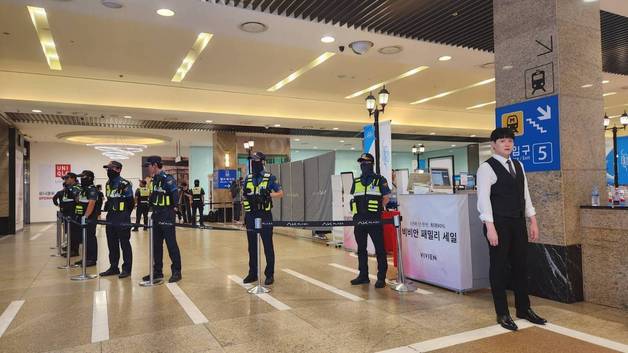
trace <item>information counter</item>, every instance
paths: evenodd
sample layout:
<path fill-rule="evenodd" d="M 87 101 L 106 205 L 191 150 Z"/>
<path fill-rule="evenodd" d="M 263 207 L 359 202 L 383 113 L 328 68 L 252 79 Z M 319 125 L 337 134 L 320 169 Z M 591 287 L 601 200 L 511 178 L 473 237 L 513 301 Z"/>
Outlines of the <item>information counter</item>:
<path fill-rule="evenodd" d="M 477 209 L 477 195 L 473 193 L 453 194 L 407 194 L 398 196 L 399 207 L 402 217 L 401 224 L 404 268 L 406 277 L 431 284 L 458 292 L 490 287 L 489 280 L 489 263 L 488 244 L 482 233 L 482 226 Z"/>

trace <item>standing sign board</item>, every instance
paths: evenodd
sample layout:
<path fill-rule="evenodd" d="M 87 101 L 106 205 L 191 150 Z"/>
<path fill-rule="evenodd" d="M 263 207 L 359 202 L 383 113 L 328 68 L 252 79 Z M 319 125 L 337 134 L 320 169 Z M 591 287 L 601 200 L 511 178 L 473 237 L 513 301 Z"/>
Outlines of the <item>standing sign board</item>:
<path fill-rule="evenodd" d="M 512 128 L 515 133 L 515 145 L 511 157 L 521 162 L 527 172 L 532 172 L 560 170 L 559 112 L 558 95 L 554 95 L 501 107 L 496 109 L 496 126 Z"/>

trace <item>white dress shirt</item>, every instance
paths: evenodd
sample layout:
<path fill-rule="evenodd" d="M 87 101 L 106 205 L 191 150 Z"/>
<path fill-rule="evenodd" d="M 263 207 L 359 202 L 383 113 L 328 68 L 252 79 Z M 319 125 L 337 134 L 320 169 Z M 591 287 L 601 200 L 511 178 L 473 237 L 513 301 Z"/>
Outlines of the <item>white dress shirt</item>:
<path fill-rule="evenodd" d="M 480 219 L 484 222 L 494 222 L 490 196 L 491 192 L 491 188 L 497 181 L 497 176 L 490 165 L 486 161 L 479 166 L 477 173 L 477 192 L 478 198 L 477 207 L 480 214 Z M 536 215 L 536 211 L 531 202 L 526 175 L 522 164 L 520 163 L 521 168 L 524 173 L 524 187 L 525 209 L 525 215 L 529 218 Z M 510 158 L 505 158 L 499 155 L 494 154 L 492 157 L 502 164 L 507 171 L 509 171 L 507 161 L 511 161 L 512 169 L 516 171 L 514 164 Z"/>

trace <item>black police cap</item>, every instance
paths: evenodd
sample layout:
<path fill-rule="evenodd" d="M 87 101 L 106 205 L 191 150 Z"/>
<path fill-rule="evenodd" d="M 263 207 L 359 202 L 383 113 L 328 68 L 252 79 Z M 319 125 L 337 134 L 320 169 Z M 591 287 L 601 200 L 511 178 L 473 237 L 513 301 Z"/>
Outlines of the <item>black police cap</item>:
<path fill-rule="evenodd" d="M 144 167 L 147 167 L 151 165 L 152 164 L 162 164 L 162 160 L 160 156 L 149 156 L 144 164 Z"/>
<path fill-rule="evenodd" d="M 264 153 L 260 152 L 256 152 L 251 156 L 251 160 L 256 161 L 265 161 L 266 159 L 266 157 Z"/>
<path fill-rule="evenodd" d="M 103 168 L 111 168 L 113 167 L 121 169 L 123 166 L 120 162 L 116 161 L 110 161 L 109 164 L 103 166 Z"/>
<path fill-rule="evenodd" d="M 83 170 L 81 174 L 80 174 L 76 176 L 82 178 L 86 177 L 91 178 L 93 179 L 95 176 L 93 172 L 89 170 Z"/>
<path fill-rule="evenodd" d="M 370 153 L 362 153 L 358 160 L 357 161 L 361 163 L 364 162 L 369 162 L 373 163 L 375 159 L 374 158 Z"/>
<path fill-rule="evenodd" d="M 76 174 L 72 172 L 68 172 L 65 176 L 62 176 L 62 180 L 63 178 L 64 180 L 71 177 L 72 178 L 76 179 L 77 177 L 77 175 Z"/>

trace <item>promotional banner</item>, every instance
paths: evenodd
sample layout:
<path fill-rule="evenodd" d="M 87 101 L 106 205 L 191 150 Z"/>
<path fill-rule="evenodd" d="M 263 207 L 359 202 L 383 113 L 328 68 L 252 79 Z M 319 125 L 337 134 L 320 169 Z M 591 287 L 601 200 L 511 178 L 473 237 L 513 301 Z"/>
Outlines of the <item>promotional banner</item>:
<path fill-rule="evenodd" d="M 628 136 L 617 137 L 617 154 L 618 158 L 617 162 L 618 168 L 618 181 L 620 185 L 628 185 Z M 606 177 L 608 185 L 614 185 L 614 171 L 613 148 L 612 139 L 607 139 L 606 153 L 606 171 L 607 169 Z"/>
<path fill-rule="evenodd" d="M 392 150 L 391 127 L 391 120 L 379 121 L 379 145 L 380 154 L 379 156 L 380 174 L 386 178 L 390 182 L 392 179 Z M 363 132 L 364 136 L 363 143 L 363 149 L 365 153 L 370 153 L 375 157 L 375 133 L 373 124 L 364 125 Z"/>
<path fill-rule="evenodd" d="M 401 229 L 402 233 L 403 261 L 406 276 L 413 279 L 437 285 L 446 288 L 459 291 L 465 290 L 473 287 L 473 278 L 470 249 L 470 239 L 468 199 L 465 195 L 434 195 L 421 197 L 422 202 L 414 202 L 420 199 L 412 195 L 399 195 L 399 209 L 402 215 Z M 429 202 L 425 202 L 425 198 L 429 198 Z"/>

